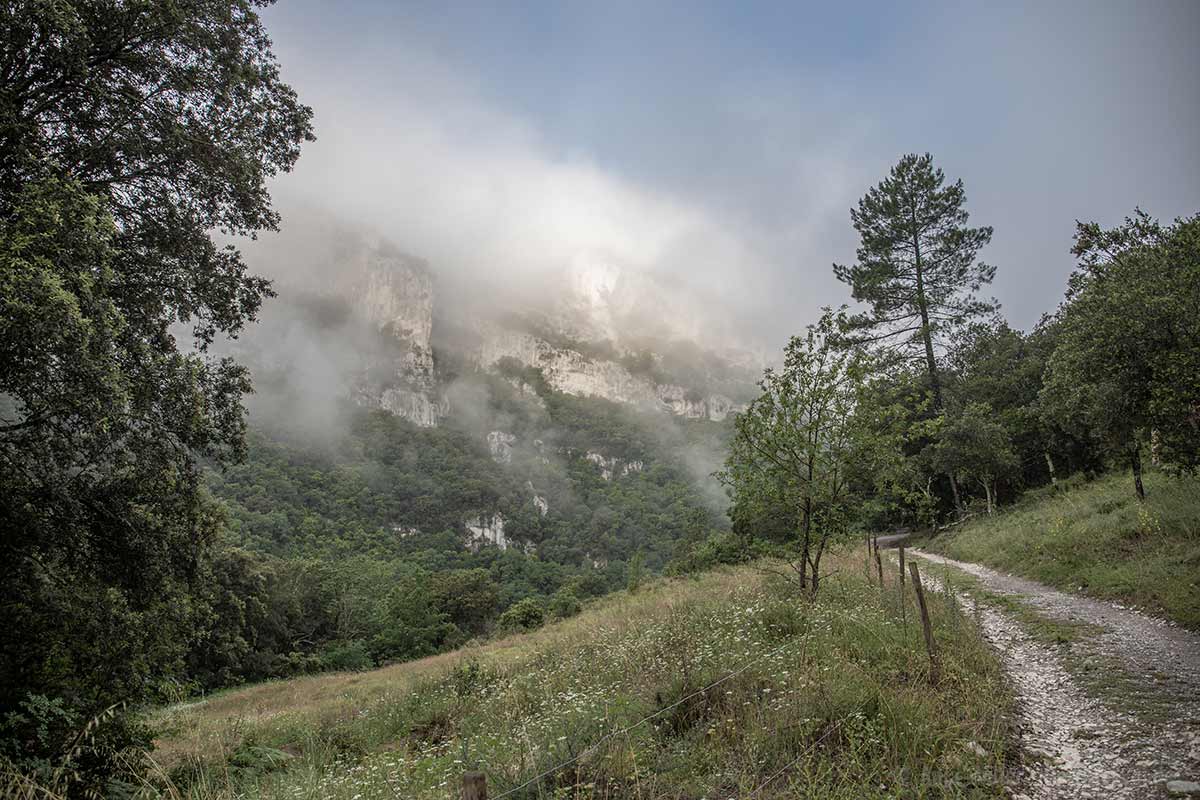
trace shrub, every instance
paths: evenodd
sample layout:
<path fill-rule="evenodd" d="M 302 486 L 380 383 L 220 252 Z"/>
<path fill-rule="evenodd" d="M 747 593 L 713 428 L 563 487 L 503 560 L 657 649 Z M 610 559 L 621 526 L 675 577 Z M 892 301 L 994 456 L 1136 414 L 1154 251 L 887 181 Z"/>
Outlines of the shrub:
<path fill-rule="evenodd" d="M 550 617 L 556 620 L 565 619 L 579 614 L 582 608 L 580 600 L 572 593 L 564 588 L 555 593 L 550 599 L 548 609 Z"/>
<path fill-rule="evenodd" d="M 375 666 L 365 642 L 361 640 L 354 640 L 349 642 L 339 643 L 331 646 L 321 655 L 321 667 L 328 670 L 343 671 L 360 671 L 369 669 Z"/>
<path fill-rule="evenodd" d="M 526 597 L 513 605 L 502 614 L 499 619 L 499 626 L 502 631 L 511 632 L 518 632 L 534 630 L 542 626 L 546 620 L 546 611 L 542 601 L 533 597 Z"/>

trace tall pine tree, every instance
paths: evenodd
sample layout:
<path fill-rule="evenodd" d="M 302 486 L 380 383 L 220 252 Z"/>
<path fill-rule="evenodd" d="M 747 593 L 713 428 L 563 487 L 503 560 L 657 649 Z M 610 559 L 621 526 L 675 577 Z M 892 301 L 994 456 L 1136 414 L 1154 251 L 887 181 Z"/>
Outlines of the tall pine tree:
<path fill-rule="evenodd" d="M 991 240 L 992 227 L 969 227 L 962 180 L 945 186 L 945 176 L 928 155 L 905 154 L 881 183 L 870 189 L 851 213 L 852 224 L 861 237 L 855 265 L 833 265 L 836 277 L 851 286 L 853 299 L 868 305 L 870 309 L 850 319 L 852 341 L 873 346 L 895 363 L 923 364 L 935 413 L 945 408 L 938 359 L 948 337 L 963 325 L 997 310 L 996 302 L 980 300 L 975 293 L 994 278 L 995 267 L 976 261 L 979 250 Z M 958 506 L 957 488 L 950 478 Z"/>

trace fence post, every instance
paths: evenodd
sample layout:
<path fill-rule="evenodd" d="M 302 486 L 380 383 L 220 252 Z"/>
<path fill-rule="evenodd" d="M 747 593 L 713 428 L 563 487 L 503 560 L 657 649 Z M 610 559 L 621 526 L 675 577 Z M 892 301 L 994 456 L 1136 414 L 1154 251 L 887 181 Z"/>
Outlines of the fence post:
<path fill-rule="evenodd" d="M 865 572 L 869 584 L 871 576 L 870 564 L 872 551 L 871 544 L 871 535 L 868 533 L 865 538 L 866 542 L 865 562 L 864 564 Z"/>
<path fill-rule="evenodd" d="M 878 549 L 876 547 L 875 554 L 875 559 L 881 592 L 885 590 L 884 580 L 881 559 L 881 557 Z"/>
<path fill-rule="evenodd" d="M 905 578 L 905 549 L 902 541 L 899 545 L 899 595 L 902 619 L 902 623 L 904 627 L 905 637 L 907 637 L 906 626 Z"/>
<path fill-rule="evenodd" d="M 487 789 L 486 776 L 483 772 L 473 771 L 464 773 L 462 780 L 463 787 L 462 796 L 463 800 L 487 800 Z"/>
<path fill-rule="evenodd" d="M 917 565 L 914 561 L 908 564 L 918 602 L 926 646 L 930 664 L 930 674 L 931 682 L 937 682 L 939 672 L 935 646 L 930 618 Z"/>

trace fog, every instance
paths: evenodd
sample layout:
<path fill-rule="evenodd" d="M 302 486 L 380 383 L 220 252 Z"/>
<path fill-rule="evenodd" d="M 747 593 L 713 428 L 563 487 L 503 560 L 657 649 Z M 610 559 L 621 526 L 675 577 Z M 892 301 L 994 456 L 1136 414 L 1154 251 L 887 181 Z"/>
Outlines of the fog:
<path fill-rule="evenodd" d="M 672 323 L 705 346 L 727 344 L 773 354 L 826 306 L 850 301 L 848 288 L 834 280 L 830 263 L 853 261 L 856 243 L 847 211 L 904 152 L 931 151 L 950 179 L 964 179 L 973 223 L 993 225 L 996 235 L 981 257 L 998 267 L 993 293 L 1011 323 L 1025 329 L 1058 304 L 1073 264 L 1068 252 L 1076 219 L 1115 224 L 1137 205 L 1165 219 L 1200 209 L 1200 106 L 1195 95 L 1200 6 L 1193 2 L 1017 4 L 1002 7 L 933 2 L 901 10 L 871 2 L 854 8 L 763 3 L 747 5 L 530 4 L 519 9 L 465 2 L 412 7 L 374 1 L 341 5 L 295 0 L 264 12 L 286 78 L 314 110 L 317 141 L 306 146 L 296 170 L 271 183 L 283 228 L 244 246 L 251 267 L 274 278 L 282 295 L 244 339 L 268 363 L 296 365 L 276 375 L 285 391 L 252 403 L 322 433 L 374 334 L 348 323 L 316 331 L 295 301 L 339 286 L 346 243 L 385 241 L 426 262 L 437 277 L 438 302 L 489 312 L 552 303 L 562 272 L 585 258 L 651 276 L 673 299 L 650 308 L 646 325 Z M 454 389 L 464 419 L 471 419 L 471 393 Z"/>
<path fill-rule="evenodd" d="M 1192 2 L 1018 4 L 1002 7 L 926 2 L 901 11 L 883 3 L 846 7 L 763 3 L 747 5 L 531 4 L 512 9 L 472 2 L 414 6 L 369 2 L 334 7 L 311 0 L 297 0 L 268 9 L 265 16 L 287 78 L 314 109 L 318 141 L 307 147 L 295 172 L 272 186 L 285 217 L 282 238 L 302 235 L 309 222 L 287 212 L 298 205 L 373 229 L 447 274 L 520 292 L 544 287 L 541 276 L 588 252 L 688 288 L 732 335 L 778 347 L 826 305 L 850 299 L 829 266 L 855 257 L 848 208 L 905 152 L 930 150 L 951 179 L 963 178 L 974 223 L 994 225 L 997 235 L 982 256 L 999 267 L 993 289 L 1013 324 L 1026 328 L 1057 303 L 1072 265 L 1068 250 L 1076 218 L 1115 224 L 1136 205 L 1167 219 L 1200 208 L 1200 152 L 1193 144 L 1200 117 L 1194 86 L 1200 74 L 1200 6 Z"/>

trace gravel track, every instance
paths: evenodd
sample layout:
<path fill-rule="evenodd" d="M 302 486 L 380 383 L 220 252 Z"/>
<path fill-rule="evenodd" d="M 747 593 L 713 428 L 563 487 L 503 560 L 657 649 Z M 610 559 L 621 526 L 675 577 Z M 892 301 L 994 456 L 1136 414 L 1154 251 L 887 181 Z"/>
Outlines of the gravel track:
<path fill-rule="evenodd" d="M 1035 582 L 915 549 L 912 555 L 971 574 L 990 592 L 1018 598 L 1043 617 L 1062 622 L 1095 626 L 1076 641 L 1053 646 L 1037 639 L 1009 612 L 961 597 L 963 604 L 979 615 L 986 636 L 998 650 L 1018 696 L 1024 757 L 1023 772 L 1014 788 L 1016 798 L 1150 798 L 1167 796 L 1166 782 L 1176 780 L 1200 781 L 1200 635 L 1122 606 L 1064 593 Z M 1116 695 L 1094 691 L 1096 683 L 1106 680 L 1128 692 L 1128 703 Z M 1086 682 L 1079 675 L 1080 664 L 1108 671 Z M 927 569 L 929 581 L 941 588 L 940 570 Z"/>

